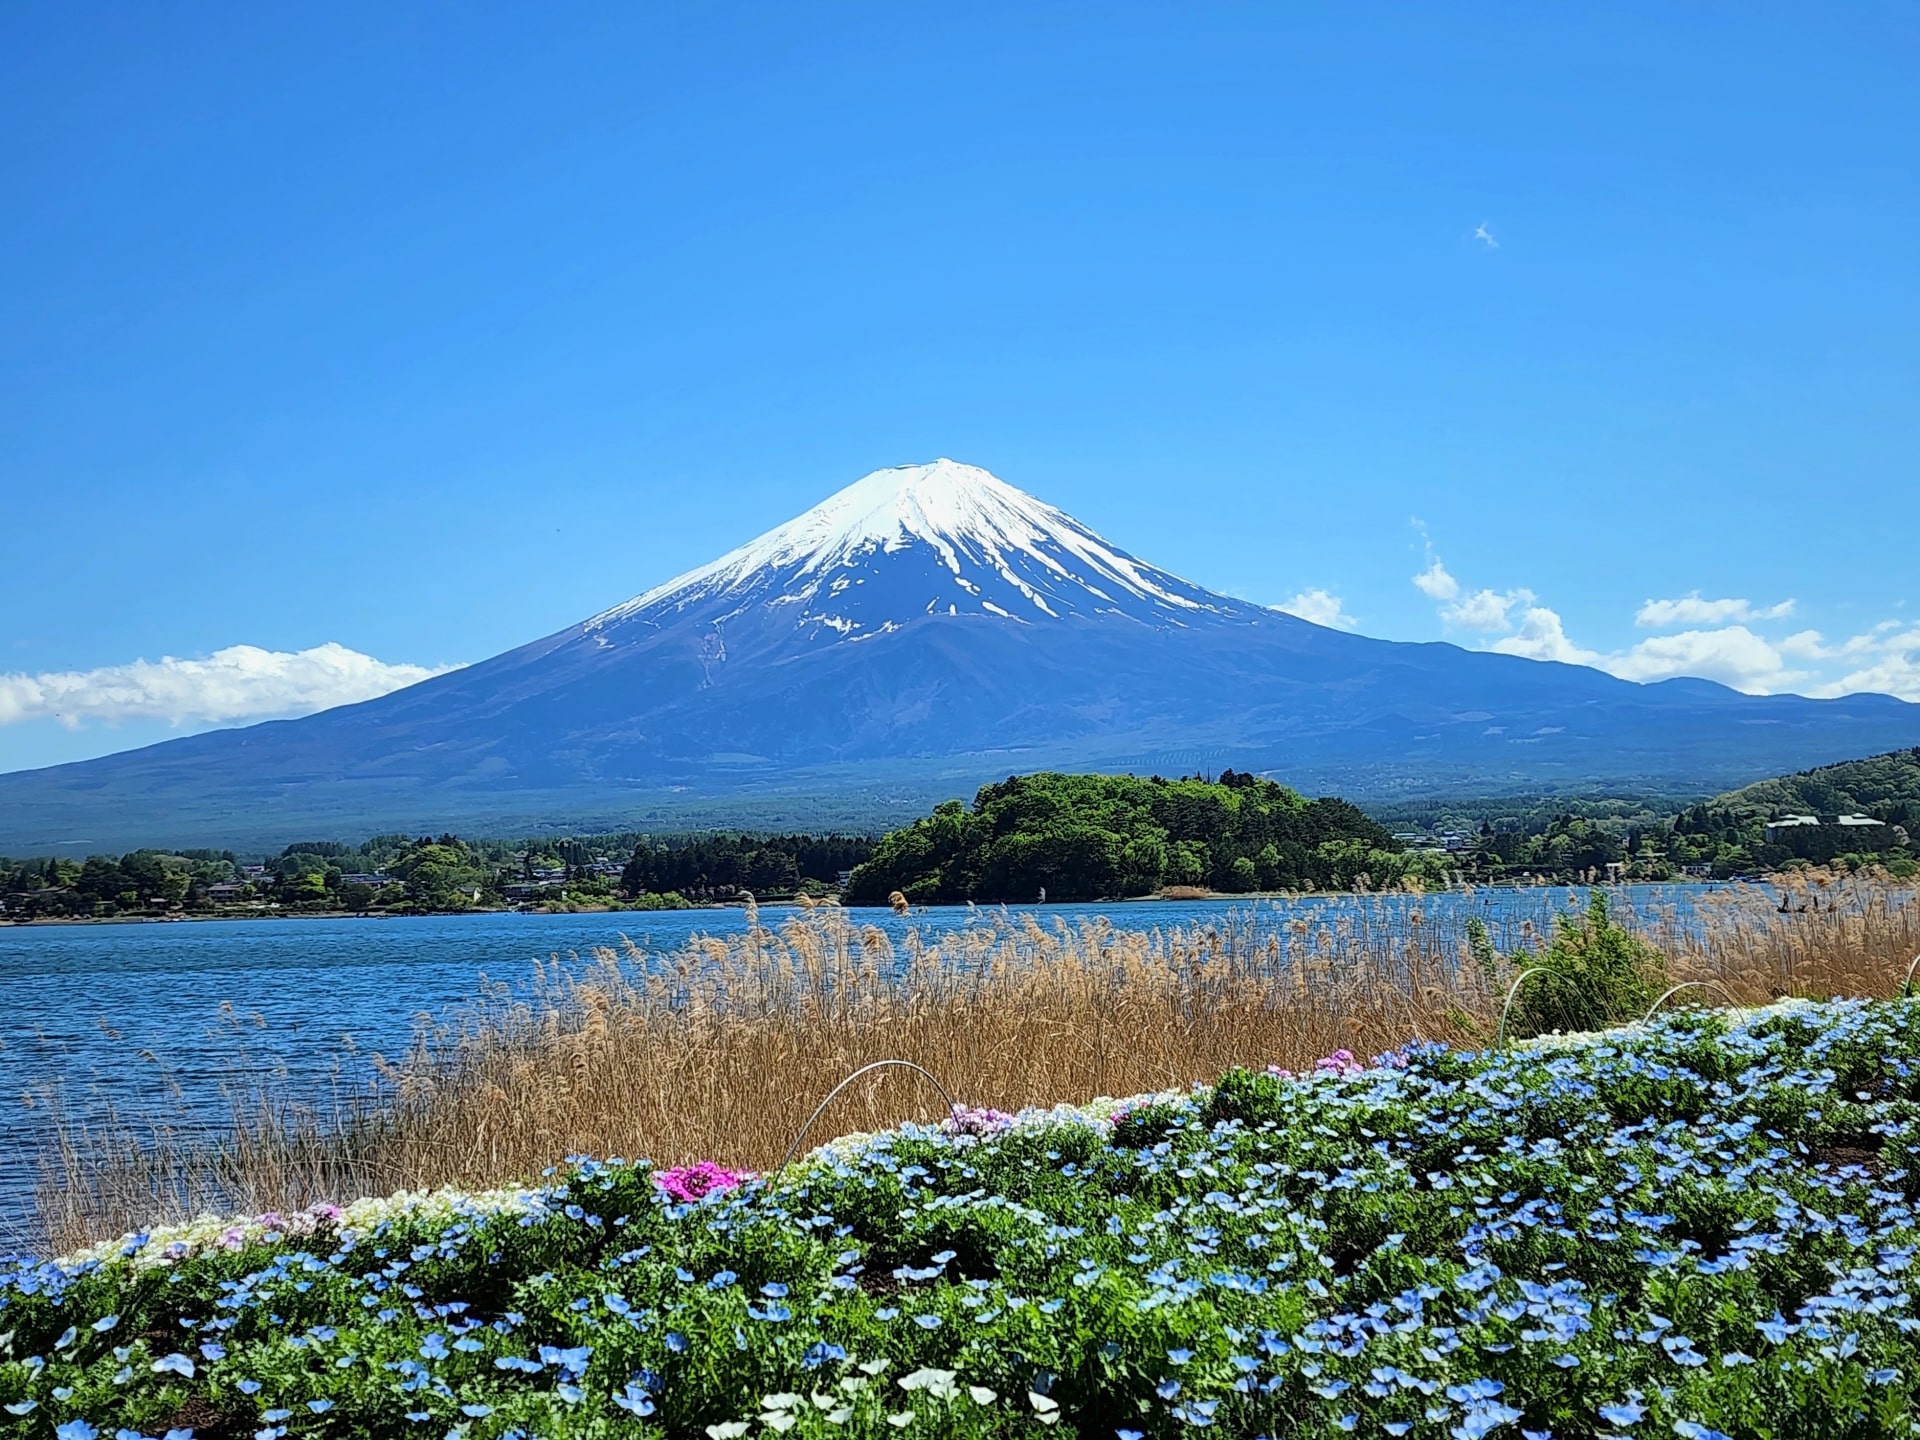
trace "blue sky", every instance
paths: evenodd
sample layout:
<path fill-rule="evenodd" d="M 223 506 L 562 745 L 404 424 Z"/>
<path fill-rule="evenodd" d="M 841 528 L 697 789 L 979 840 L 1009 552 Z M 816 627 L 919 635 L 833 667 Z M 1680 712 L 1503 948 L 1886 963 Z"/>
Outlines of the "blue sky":
<path fill-rule="evenodd" d="M 990 468 L 1149 559 L 1206 585 L 1380 634 L 1586 660 L 1637 678 L 1696 672 L 1756 689 L 1920 691 L 1912 552 L 1920 429 L 1920 193 L 1910 147 L 1920 128 L 1920 12 L 1909 6 L 1163 6 L 192 6 L 11 6 L 0 19 L 0 187 L 0 770 L 38 765 L 356 696 L 556 630 L 732 546 L 872 469 L 945 455 Z"/>

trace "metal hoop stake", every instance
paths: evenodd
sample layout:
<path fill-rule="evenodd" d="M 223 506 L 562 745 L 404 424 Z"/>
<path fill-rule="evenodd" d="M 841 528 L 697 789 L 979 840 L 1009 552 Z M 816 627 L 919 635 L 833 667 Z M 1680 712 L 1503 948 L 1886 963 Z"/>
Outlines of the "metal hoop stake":
<path fill-rule="evenodd" d="M 862 1076 L 874 1070 L 891 1067 L 906 1068 L 922 1076 L 941 1094 L 950 1115 L 958 1106 L 941 1082 L 928 1071 L 915 1063 L 897 1059 L 886 1059 L 867 1064 L 846 1077 L 834 1087 L 812 1112 L 791 1143 L 778 1168 L 781 1172 L 787 1167 L 811 1126 L 843 1089 Z"/>
<path fill-rule="evenodd" d="M 1913 992 L 1913 984 L 1916 968 L 1920 968 L 1920 955 L 1916 955 L 1907 970 L 1901 994 L 1903 999 L 1912 997 Z"/>
<path fill-rule="evenodd" d="M 1528 968 L 1516 977 L 1509 988 L 1502 1011 L 1496 1038 L 1496 1049 L 1503 1048 L 1509 1013 L 1521 986 L 1527 979 L 1539 974 L 1552 974 L 1565 981 L 1582 1001 L 1582 1008 L 1586 1010 L 1591 1021 L 1593 1017 L 1592 1009 L 1573 980 L 1555 968 L 1543 965 Z"/>
<path fill-rule="evenodd" d="M 1676 984 L 1658 998 L 1640 1023 L 1644 1025 L 1651 1021 L 1654 1015 L 1666 1001 L 1679 992 L 1692 988 L 1715 988 L 1731 1004 L 1737 1007 L 1739 1002 L 1720 982 L 1709 980 L 1696 980 Z"/>

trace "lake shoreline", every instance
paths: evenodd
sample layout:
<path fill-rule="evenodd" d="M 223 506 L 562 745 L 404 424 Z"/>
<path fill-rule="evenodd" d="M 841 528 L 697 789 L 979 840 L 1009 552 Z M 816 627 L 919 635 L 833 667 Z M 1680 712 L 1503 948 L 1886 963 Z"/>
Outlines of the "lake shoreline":
<path fill-rule="evenodd" d="M 397 914 L 384 911 L 312 911 L 270 910 L 205 914 L 88 916 L 51 916 L 17 920 L 0 917 L 0 931 L 74 926 L 139 925 L 257 921 L 450 919 L 510 915 L 651 915 L 744 910 L 744 899 L 670 907 L 582 906 L 567 910 L 526 910 L 510 907 L 420 911 Z M 930 908 L 957 909 L 969 904 L 982 911 L 1003 909 L 1042 910 L 1086 905 L 1136 905 L 1313 900 L 1360 895 L 1403 895 L 1404 891 L 1361 892 L 1340 890 L 1227 892 L 1209 891 L 1196 895 L 1145 895 L 1104 898 L 1091 901 L 981 901 L 913 907 L 912 914 L 926 913 Z M 1770 875 L 1719 880 L 1690 877 L 1661 881 L 1630 880 L 1597 882 L 1551 880 L 1529 884 L 1493 882 L 1421 892 L 1430 895 L 1476 892 L 1521 892 L 1558 889 L 1631 888 L 1653 885 L 1665 888 L 1708 888 L 1721 885 L 1778 883 L 1782 877 Z M 800 910 L 809 908 L 790 898 L 755 901 L 760 910 Z M 832 906 L 846 910 L 894 913 L 886 906 Z"/>

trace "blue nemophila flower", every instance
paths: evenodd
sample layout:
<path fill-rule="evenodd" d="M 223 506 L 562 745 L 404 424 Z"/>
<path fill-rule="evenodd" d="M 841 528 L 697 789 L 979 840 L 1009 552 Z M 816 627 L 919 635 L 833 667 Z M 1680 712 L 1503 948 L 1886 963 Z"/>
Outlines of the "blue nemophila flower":
<path fill-rule="evenodd" d="M 822 1341 L 810 1346 L 802 1358 L 802 1365 L 809 1369 L 817 1368 L 822 1365 L 845 1360 L 848 1353 L 843 1346 Z M 670 1335 L 668 1339 L 668 1349 L 673 1349 L 672 1341 L 674 1337 Z M 684 1336 L 683 1343 L 680 1348 L 684 1349 Z"/>
<path fill-rule="evenodd" d="M 438 1360 L 446 1358 L 449 1352 L 445 1335 L 440 1332 L 432 1332 L 419 1347 L 419 1354 L 424 1358 L 430 1360 Z"/>
<path fill-rule="evenodd" d="M 669 1331 L 664 1338 L 663 1342 L 667 1350 L 672 1353 L 684 1353 L 689 1348 L 690 1342 L 686 1335 L 677 1331 Z"/>
<path fill-rule="evenodd" d="M 1178 1366 L 1182 1366 L 1188 1363 L 1192 1358 L 1193 1353 L 1191 1349 L 1181 1348 L 1169 1350 L 1167 1356 L 1170 1362 Z"/>
<path fill-rule="evenodd" d="M 92 1323 L 91 1328 L 95 1333 L 103 1333 L 117 1325 L 120 1317 L 116 1314 L 110 1314 L 101 1317 Z"/>
<path fill-rule="evenodd" d="M 493 1407 L 487 1404 L 475 1402 L 462 1405 L 459 1409 L 461 1413 L 472 1418 L 483 1418 L 492 1413 Z"/>
<path fill-rule="evenodd" d="M 76 1419 L 56 1425 L 55 1432 L 56 1440 L 97 1440 L 98 1431 L 84 1419 Z"/>
<path fill-rule="evenodd" d="M 1156 1392 L 1162 1399 L 1171 1400 L 1179 1395 L 1181 1388 L 1180 1382 L 1170 1379 L 1163 1379 L 1155 1387 Z"/>
<path fill-rule="evenodd" d="M 618 1407 L 638 1417 L 646 1417 L 655 1413 L 656 1406 L 646 1391 L 630 1381 L 624 1388 L 622 1393 L 613 1397 L 613 1403 Z"/>
<path fill-rule="evenodd" d="M 538 1354 L 541 1364 L 555 1367 L 569 1374 L 584 1373 L 594 1349 L 590 1346 L 563 1348 L 544 1345 L 539 1347 Z"/>
<path fill-rule="evenodd" d="M 1449 1432 L 1455 1440 L 1481 1440 L 1494 1429 L 1521 1419 L 1523 1412 L 1510 1406 L 1497 1403 L 1489 1404 L 1484 1403 L 1473 1406 Z"/>
<path fill-rule="evenodd" d="M 196 1372 L 194 1361 L 184 1354 L 176 1352 L 153 1361 L 150 1367 L 153 1373 L 170 1373 L 189 1379 L 193 1378 Z"/>
<path fill-rule="evenodd" d="M 307 1407 L 313 1414 L 322 1414 L 332 1409 L 334 1402 L 330 1399 L 323 1397 L 307 1401 Z"/>
<path fill-rule="evenodd" d="M 783 1298 L 790 1292 L 787 1285 L 777 1282 L 769 1282 L 760 1286 L 760 1294 L 772 1298 Z"/>
<path fill-rule="evenodd" d="M 1646 1407 L 1636 1401 L 1630 1400 L 1623 1403 L 1603 1405 L 1599 1407 L 1597 1412 L 1601 1418 L 1612 1424 L 1630 1426 L 1638 1423 L 1646 1414 Z"/>
<path fill-rule="evenodd" d="M 943 1322 L 942 1317 L 936 1314 L 925 1313 L 914 1316 L 914 1322 L 921 1328 L 927 1330 L 939 1329 Z"/>
<path fill-rule="evenodd" d="M 274 1408 L 263 1412 L 262 1418 L 270 1422 L 277 1423 L 290 1418 L 293 1412 L 286 1408 Z"/>

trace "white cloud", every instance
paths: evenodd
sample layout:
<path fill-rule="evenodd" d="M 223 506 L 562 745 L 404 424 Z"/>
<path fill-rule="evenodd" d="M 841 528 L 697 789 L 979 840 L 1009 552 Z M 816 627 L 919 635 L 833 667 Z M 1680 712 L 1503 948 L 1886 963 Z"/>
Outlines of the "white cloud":
<path fill-rule="evenodd" d="M 1487 648 L 1496 652 L 1534 659 L 1584 665 L 1597 665 L 1604 659 L 1597 653 L 1578 646 L 1566 635 L 1561 617 L 1552 609 L 1540 606 L 1530 606 L 1524 611 L 1518 632 L 1492 642 Z"/>
<path fill-rule="evenodd" d="M 1920 701 L 1920 627 L 1902 630 L 1900 621 L 1887 621 L 1830 649 L 1826 653 L 1837 658 L 1870 657 L 1871 661 L 1807 692 L 1820 697 L 1865 692 L 1889 694 L 1905 700 Z M 1818 642 L 1817 632 L 1804 632 Z"/>
<path fill-rule="evenodd" d="M 1443 601 L 1451 600 L 1458 596 L 1460 587 L 1438 558 L 1432 558 L 1427 568 L 1412 578 L 1412 583 L 1430 598 Z"/>
<path fill-rule="evenodd" d="M 1685 596 L 1673 599 L 1647 599 L 1635 614 L 1635 624 L 1643 628 L 1663 628 L 1674 625 L 1716 625 L 1770 621 L 1785 618 L 1794 612 L 1796 602 L 1790 598 L 1771 606 L 1757 607 L 1744 598 L 1705 599 L 1696 590 Z"/>
<path fill-rule="evenodd" d="M 1713 680 L 1750 693 L 1774 693 L 1811 678 L 1811 672 L 1788 668 L 1780 648 L 1742 625 L 1649 638 L 1623 651 L 1607 653 L 1584 648 L 1567 635 L 1561 615 L 1548 607 L 1532 606 L 1526 610 L 1515 633 L 1494 640 L 1486 647 L 1498 653 L 1590 666 L 1629 680 L 1645 682 L 1687 676 Z"/>
<path fill-rule="evenodd" d="M 1882 689 L 1911 682 L 1888 646 L 1887 624 L 1835 647 L 1810 629 L 1774 642 L 1742 622 L 1758 623 L 1786 618 L 1796 607 L 1792 599 L 1760 607 L 1743 598 L 1707 599 L 1695 591 L 1680 598 L 1645 600 L 1633 618 L 1644 629 L 1686 624 L 1694 628 L 1648 638 L 1626 649 L 1609 652 L 1585 647 L 1568 634 L 1562 616 L 1525 588 L 1465 590 L 1428 549 L 1430 564 L 1412 583 L 1436 602 L 1439 618 L 1449 627 L 1482 632 L 1486 650 L 1532 659 L 1591 666 L 1629 680 L 1654 681 L 1683 676 L 1706 678 L 1757 694 L 1798 688 L 1820 678 L 1818 673 L 1789 662 L 1887 654 L 1887 660 L 1871 668 Z"/>
<path fill-rule="evenodd" d="M 1482 241 L 1487 249 L 1499 249 L 1498 243 L 1491 233 L 1486 224 L 1482 223 L 1477 226 L 1471 238 Z"/>
<path fill-rule="evenodd" d="M 1318 587 L 1302 591 L 1273 608 L 1322 626 L 1350 630 L 1356 628 L 1357 622 L 1345 612 L 1342 599 L 1323 588 Z"/>
<path fill-rule="evenodd" d="M 1899 651 L 1914 648 L 1913 638 L 1890 636 L 1890 632 L 1899 630 L 1902 623 L 1893 619 L 1879 623 L 1866 632 L 1858 634 L 1836 644 L 1828 644 L 1819 631 L 1809 629 L 1786 637 L 1779 643 L 1783 652 L 1810 660 L 1840 660 L 1872 655 L 1885 650 Z"/>
<path fill-rule="evenodd" d="M 1440 615 L 1447 624 L 1486 632 L 1504 631 L 1511 627 L 1511 612 L 1515 606 L 1530 606 L 1536 597 L 1523 587 L 1504 592 L 1482 589 L 1441 607 Z"/>
<path fill-rule="evenodd" d="M 1788 668 L 1781 648 L 1744 626 L 1736 625 L 1714 629 L 1686 631 L 1644 640 L 1626 652 L 1603 659 L 1601 666 L 1621 678 L 1644 681 L 1691 676 L 1715 680 L 1748 693 L 1777 693 L 1812 677 L 1812 672 Z"/>
<path fill-rule="evenodd" d="M 1525 588 L 1465 590 L 1434 553 L 1425 526 L 1415 520 L 1429 563 L 1411 582 L 1435 603 L 1438 616 L 1447 627 L 1481 632 L 1484 650 L 1526 658 L 1590 666 L 1631 681 L 1648 682 L 1695 676 L 1755 694 L 1794 692 L 1822 698 L 1873 691 L 1920 703 L 1920 626 L 1909 620 L 1886 620 L 1843 640 L 1829 642 L 1818 630 L 1804 629 L 1774 640 L 1753 627 L 1787 619 L 1798 611 L 1794 598 L 1760 606 L 1744 598 L 1706 598 L 1697 590 L 1676 598 L 1644 600 L 1632 618 L 1640 629 L 1688 628 L 1649 637 L 1619 651 L 1588 649 L 1569 636 L 1561 616 Z"/>
<path fill-rule="evenodd" d="M 386 663 L 331 641 L 301 652 L 275 652 L 248 645 L 229 646 L 203 659 L 183 660 L 170 657 L 84 671 L 0 675 L 0 725 L 50 717 L 71 729 L 87 721 L 159 720 L 179 724 L 288 717 L 373 698 L 455 668 Z"/>

